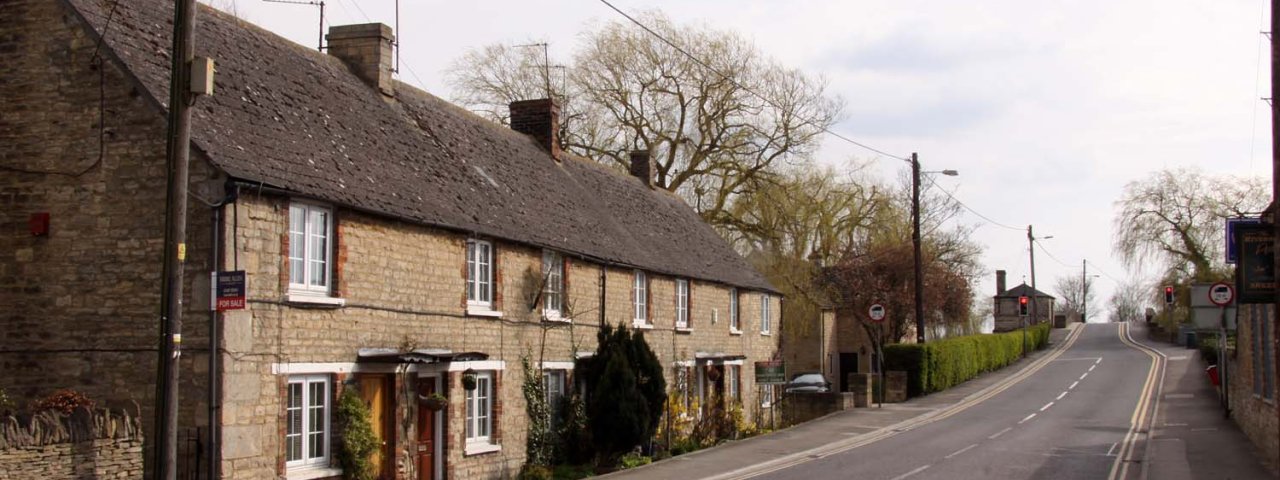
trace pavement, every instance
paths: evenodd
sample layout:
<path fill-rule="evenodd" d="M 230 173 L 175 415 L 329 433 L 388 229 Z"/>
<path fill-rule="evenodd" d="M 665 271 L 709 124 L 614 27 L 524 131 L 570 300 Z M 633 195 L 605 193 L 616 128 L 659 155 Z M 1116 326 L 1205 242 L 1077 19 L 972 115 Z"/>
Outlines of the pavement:
<path fill-rule="evenodd" d="M 1148 339 L 1144 326 L 1134 325 L 1134 337 L 1158 350 L 1166 356 L 1166 372 L 1147 454 L 1143 478 L 1164 480 L 1207 479 L 1269 479 L 1280 478 L 1275 465 L 1267 466 L 1255 447 L 1233 421 L 1225 416 L 1218 389 L 1211 385 L 1205 372 L 1206 365 L 1200 358 L 1198 350 Z"/>
<path fill-rule="evenodd" d="M 634 469 L 608 474 L 608 478 L 668 478 L 717 480 L 764 475 L 781 478 L 820 478 L 836 471 L 878 478 L 883 472 L 873 472 L 864 461 L 836 463 L 835 470 L 790 467 L 801 466 L 813 467 L 816 459 L 836 459 L 861 447 L 878 444 L 863 454 L 880 458 L 899 443 L 910 440 L 906 437 L 880 442 L 910 431 L 923 432 L 931 429 L 923 427 L 951 416 L 977 402 L 984 402 L 1055 360 L 1058 352 L 1085 329 L 1074 323 L 1066 329 L 1054 329 L 1050 336 L 1050 347 L 997 372 L 990 372 L 946 391 L 896 404 L 838 412 L 783 430 L 690 453 Z M 1271 479 L 1280 477 L 1262 463 L 1253 446 L 1234 423 L 1224 417 L 1215 389 L 1209 385 L 1197 351 L 1149 340 L 1141 325 L 1134 325 L 1132 337 L 1164 354 L 1166 363 L 1151 436 L 1134 461 L 1141 461 L 1140 469 L 1129 463 L 1130 470 L 1144 479 L 1174 480 L 1193 479 Z M 1052 468 L 1029 473 L 1026 478 L 1097 478 L 1098 472 L 1074 471 Z M 986 458 L 977 457 L 971 465 L 956 464 L 961 469 L 942 478 L 982 478 Z M 1045 426 L 1046 430 L 1028 430 L 1026 443 L 1054 437 L 1059 431 Z M 1099 378 L 1117 388 L 1138 388 L 1137 381 Z M 1085 406 L 1070 414 L 1087 423 L 1092 410 Z M 928 465 L 895 478 L 908 477 L 927 469 Z M 966 447 L 959 452 L 978 453 L 981 448 Z M 920 477 L 937 476 L 925 472 Z"/>

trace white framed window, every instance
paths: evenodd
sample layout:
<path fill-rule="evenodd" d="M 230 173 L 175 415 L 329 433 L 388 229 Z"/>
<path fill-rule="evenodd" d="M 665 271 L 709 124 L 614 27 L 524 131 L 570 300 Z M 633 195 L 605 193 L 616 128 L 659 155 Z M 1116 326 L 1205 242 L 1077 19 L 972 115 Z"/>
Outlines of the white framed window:
<path fill-rule="evenodd" d="M 632 293 L 633 299 L 633 311 L 634 325 L 639 326 L 649 326 L 647 305 L 648 297 L 648 284 L 645 272 L 639 270 L 635 270 L 633 276 L 633 289 Z"/>
<path fill-rule="evenodd" d="M 549 250 L 543 250 L 543 265 L 542 270 L 544 282 L 543 297 L 544 316 L 551 320 L 561 320 L 563 315 L 563 308 L 565 287 L 564 276 L 564 259 L 560 253 Z"/>
<path fill-rule="evenodd" d="M 771 306 L 770 304 L 771 296 L 767 294 L 762 293 L 760 298 L 761 300 L 761 306 L 760 310 L 761 316 L 761 333 L 766 335 L 771 333 Z"/>
<path fill-rule="evenodd" d="M 766 408 L 771 407 L 774 403 L 774 395 L 775 385 L 762 385 L 761 389 L 760 406 Z"/>
<path fill-rule="evenodd" d="M 470 239 L 467 242 L 467 305 L 489 309 L 493 308 L 493 294 L 494 290 L 493 271 L 493 247 L 490 242 Z"/>
<path fill-rule="evenodd" d="M 676 316 L 675 325 L 677 329 L 689 329 L 689 324 L 690 311 L 689 302 L 689 281 L 686 279 L 677 279 L 675 283 Z"/>
<path fill-rule="evenodd" d="M 548 406 L 549 412 L 551 431 L 557 431 L 562 421 L 561 414 L 561 409 L 565 394 L 567 371 L 563 369 L 547 369 L 543 371 L 543 380 L 547 406 Z"/>
<path fill-rule="evenodd" d="M 465 422 L 465 437 L 467 443 L 492 444 L 493 406 L 493 372 L 479 372 L 475 374 L 476 380 L 476 387 L 471 390 L 465 390 L 466 413 Z"/>
<path fill-rule="evenodd" d="M 289 377 L 286 404 L 286 414 L 287 422 L 285 439 L 286 447 L 286 466 L 291 467 L 320 467 L 327 466 L 329 462 L 330 392 L 329 375 L 299 375 Z"/>
<path fill-rule="evenodd" d="M 289 208 L 289 287 L 291 291 L 322 295 L 328 295 L 331 291 L 331 270 L 333 226 L 331 209 L 322 206 L 299 202 L 291 202 Z"/>
<path fill-rule="evenodd" d="M 740 375 L 741 365 L 725 365 L 725 381 L 726 395 L 728 399 L 736 402 L 740 400 Z"/>
<path fill-rule="evenodd" d="M 729 326 L 731 333 L 741 333 L 741 328 L 739 310 L 739 296 L 737 288 L 731 288 L 729 292 Z"/>

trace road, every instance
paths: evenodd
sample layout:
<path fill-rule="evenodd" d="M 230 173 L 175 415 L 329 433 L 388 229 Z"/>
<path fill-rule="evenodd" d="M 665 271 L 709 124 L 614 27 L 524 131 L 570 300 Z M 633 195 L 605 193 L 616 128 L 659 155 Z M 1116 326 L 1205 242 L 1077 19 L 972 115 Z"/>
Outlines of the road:
<path fill-rule="evenodd" d="M 821 478 L 846 478 L 895 480 L 966 479 L 1137 479 L 1144 450 L 1142 443 L 1159 382 L 1160 358 L 1126 342 L 1123 324 L 1090 324 L 1062 351 L 1049 358 L 1039 370 L 982 400 L 966 403 L 935 420 L 855 448 L 823 455 L 754 478 L 810 480 Z"/>

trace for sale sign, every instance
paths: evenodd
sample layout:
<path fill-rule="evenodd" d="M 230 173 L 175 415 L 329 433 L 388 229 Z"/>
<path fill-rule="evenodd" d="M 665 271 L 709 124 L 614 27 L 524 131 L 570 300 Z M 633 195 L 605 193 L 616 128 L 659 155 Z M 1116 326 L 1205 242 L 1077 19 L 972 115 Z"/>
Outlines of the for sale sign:
<path fill-rule="evenodd" d="M 217 273 L 216 284 L 216 310 L 221 311 L 241 309 L 245 309 L 246 295 L 246 275 L 245 271 L 226 271 Z"/>

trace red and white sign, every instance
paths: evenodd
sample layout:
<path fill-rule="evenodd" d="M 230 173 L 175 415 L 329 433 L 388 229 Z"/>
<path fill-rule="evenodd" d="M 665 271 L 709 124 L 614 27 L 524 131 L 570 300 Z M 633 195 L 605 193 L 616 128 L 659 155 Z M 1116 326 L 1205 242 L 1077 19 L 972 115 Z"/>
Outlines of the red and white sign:
<path fill-rule="evenodd" d="M 222 311 L 244 309 L 246 305 L 246 295 L 247 287 L 245 270 L 227 271 L 217 272 L 214 279 L 215 295 L 215 311 Z"/>
<path fill-rule="evenodd" d="M 1234 299 L 1235 294 L 1234 289 L 1231 285 L 1225 282 L 1217 282 L 1210 286 L 1208 293 L 1209 300 L 1217 306 L 1224 307 L 1231 303 Z"/>
<path fill-rule="evenodd" d="M 883 321 L 886 315 L 886 309 L 882 304 L 876 303 L 871 305 L 868 311 L 869 317 L 872 321 L 877 322 Z"/>

